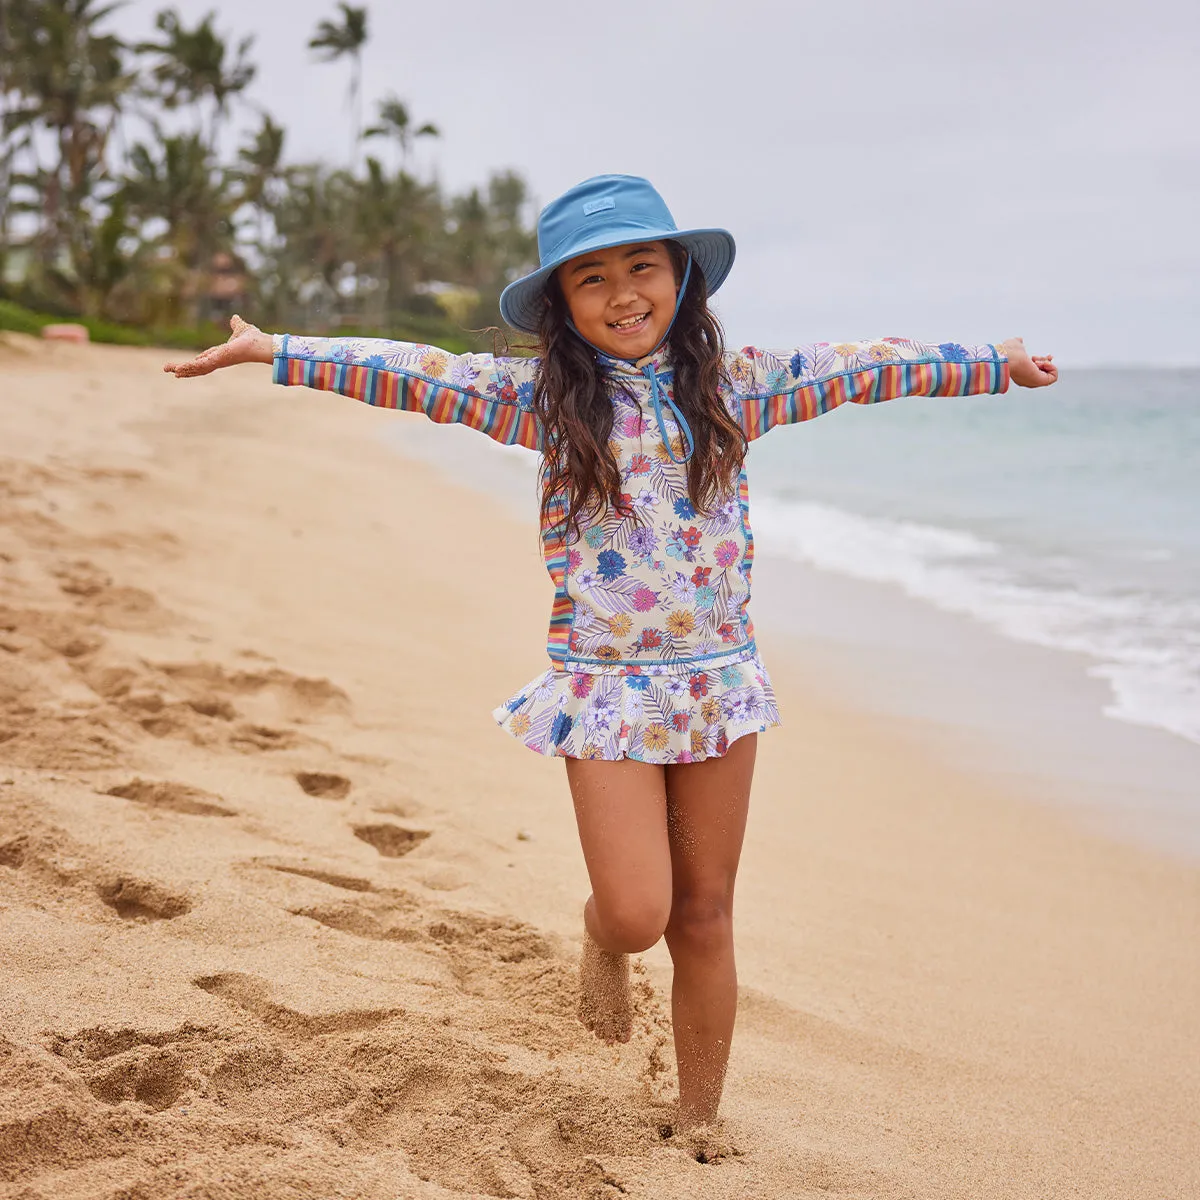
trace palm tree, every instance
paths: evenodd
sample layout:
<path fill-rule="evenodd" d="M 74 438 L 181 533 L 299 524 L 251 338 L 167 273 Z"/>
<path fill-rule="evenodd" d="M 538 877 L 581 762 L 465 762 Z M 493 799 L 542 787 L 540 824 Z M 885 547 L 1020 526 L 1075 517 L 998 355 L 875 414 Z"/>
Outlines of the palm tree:
<path fill-rule="evenodd" d="M 158 55 L 159 60 L 153 68 L 153 77 L 162 90 L 162 101 L 168 109 L 210 98 L 212 107 L 205 143 L 210 150 L 215 150 L 218 127 L 227 115 L 231 99 L 245 90 L 256 76 L 257 67 L 247 59 L 255 38 L 248 36 L 238 42 L 227 68 L 226 61 L 228 46 L 212 25 L 216 14 L 209 11 L 194 29 L 186 28 L 176 10 L 162 10 L 156 16 L 155 27 L 162 36 L 161 42 L 140 43 L 137 50 Z"/>
<path fill-rule="evenodd" d="M 413 130 L 407 108 L 396 96 L 392 95 L 379 102 L 379 123 L 365 130 L 361 136 L 365 139 L 376 137 L 389 137 L 400 146 L 402 169 L 406 168 L 408 156 L 414 139 L 422 137 L 440 137 L 440 132 L 436 126 L 431 123 L 426 123 Z"/>
<path fill-rule="evenodd" d="M 217 152 L 230 109 L 254 77 L 249 38 L 238 40 L 218 32 L 212 12 L 190 26 L 172 9 L 157 14 L 155 42 L 132 48 L 107 31 L 110 13 L 125 0 L 0 0 L 0 270 L 22 256 L 28 264 L 18 291 L 40 307 L 152 324 L 193 319 L 208 291 L 214 256 L 251 246 L 251 280 L 265 319 L 282 324 L 327 324 L 352 318 L 426 338 L 453 333 L 425 284 L 463 285 L 462 298 L 480 297 L 475 324 L 495 322 L 495 295 L 510 276 L 534 258 L 524 182 L 505 174 L 463 196 L 445 196 L 434 182 L 416 179 L 406 168 L 419 139 L 438 136 L 436 125 L 416 123 L 396 96 L 386 98 L 371 129 L 361 133 L 361 51 L 367 39 L 367 10 L 345 3 L 317 29 L 310 46 L 327 59 L 350 57 L 354 71 L 350 84 L 356 166 L 364 137 L 383 138 L 397 148 L 355 172 L 314 163 L 283 167 L 284 131 L 270 116 L 224 161 Z M 112 136 L 136 103 L 152 132 L 118 155 Z M 199 108 L 193 129 L 169 135 L 159 123 L 164 109 Z M 139 88 L 131 50 L 147 55 Z"/>
<path fill-rule="evenodd" d="M 113 311 L 114 299 L 123 288 L 137 298 L 144 297 L 147 291 L 144 278 L 139 278 L 148 266 L 149 247 L 137 238 L 137 231 L 131 221 L 125 196 L 119 189 L 109 198 L 104 215 L 99 220 L 79 221 L 74 233 L 75 305 L 85 316 L 109 318 L 144 317 L 143 311 Z"/>
<path fill-rule="evenodd" d="M 283 127 L 275 123 L 269 114 L 263 113 L 261 126 L 250 142 L 239 149 L 238 156 L 239 164 L 236 174 L 242 188 L 241 202 L 255 209 L 259 253 L 264 253 L 266 222 L 274 205 L 273 185 L 282 178 L 281 162 L 285 136 Z"/>
<path fill-rule="evenodd" d="M 288 169 L 286 186 L 272 215 L 277 233 L 277 242 L 268 255 L 263 274 L 269 282 L 269 315 L 279 321 L 288 313 L 301 313 L 303 323 L 319 318 L 328 322 L 331 314 L 317 311 L 311 304 L 316 296 L 326 301 L 339 295 L 348 271 L 355 271 L 349 226 L 353 180 L 346 171 L 332 172 L 318 164 L 307 164 Z"/>
<path fill-rule="evenodd" d="M 362 136 L 361 83 L 361 51 L 368 38 L 367 7 L 356 7 L 340 0 L 338 6 L 341 16 L 341 23 L 322 19 L 307 46 L 319 53 L 320 61 L 330 62 L 347 55 L 352 59 L 352 71 L 349 88 L 349 102 L 352 120 L 352 135 L 351 170 L 357 166 L 359 145 Z"/>
<path fill-rule="evenodd" d="M 355 181 L 352 208 L 355 262 L 360 265 L 356 278 L 371 307 L 365 314 L 376 327 L 382 327 L 395 313 L 412 302 L 417 284 L 435 278 L 436 246 L 443 228 L 444 211 L 435 185 L 421 183 L 402 170 L 390 177 L 376 158 L 367 156 L 365 177 Z"/>
<path fill-rule="evenodd" d="M 121 183 L 120 199 L 140 228 L 142 240 L 154 250 L 161 274 L 167 282 L 163 308 L 173 321 L 183 313 L 193 321 L 198 311 L 198 302 L 215 252 L 233 249 L 233 213 L 236 202 L 229 186 L 229 173 L 219 167 L 201 136 L 196 132 L 167 137 L 160 129 L 152 148 L 137 142 L 130 151 L 130 170 Z M 158 234 L 149 233 L 160 221 L 165 228 Z"/>
<path fill-rule="evenodd" d="M 24 147 L 27 169 L 23 174 L 27 191 L 31 179 L 41 206 L 40 227 L 33 239 L 39 271 L 46 279 L 64 270 L 71 274 L 72 232 L 81 220 L 89 220 L 95 189 L 107 175 L 107 143 L 134 79 L 125 69 L 126 46 L 117 36 L 98 29 L 118 5 L 98 6 L 91 0 L 6 0 L 2 9 L 14 54 L 6 57 L 4 130 L 10 164 L 16 147 Z M 38 131 L 49 133 L 55 152 L 52 164 L 43 168 L 37 156 Z"/>
<path fill-rule="evenodd" d="M 490 323 L 500 294 L 512 274 L 536 265 L 536 240 L 526 224 L 529 195 L 524 179 L 512 172 L 500 172 L 492 175 L 485 190 L 477 188 L 450 200 L 449 222 L 452 235 L 446 242 L 445 278 L 460 281 L 474 288 L 481 297 L 475 318 L 480 325 Z"/>
<path fill-rule="evenodd" d="M 22 129 L 14 122 L 10 124 L 10 108 L 16 105 L 20 92 L 20 65 L 18 24 L 23 34 L 29 23 L 23 11 L 27 6 L 24 0 L 8 0 L 0 5 L 0 287 L 5 277 L 9 244 L 9 228 L 14 170 L 18 154 L 29 144 L 29 128 Z"/>

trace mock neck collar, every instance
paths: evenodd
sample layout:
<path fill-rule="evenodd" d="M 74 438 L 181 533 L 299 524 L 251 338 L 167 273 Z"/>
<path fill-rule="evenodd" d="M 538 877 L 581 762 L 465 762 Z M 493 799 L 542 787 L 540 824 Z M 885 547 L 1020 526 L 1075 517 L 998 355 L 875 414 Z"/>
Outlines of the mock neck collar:
<path fill-rule="evenodd" d="M 647 376 L 646 368 L 652 366 L 656 374 L 671 373 L 670 357 L 665 344 L 651 353 L 636 360 L 631 360 L 612 357 L 596 350 L 597 363 L 605 374 L 616 374 L 632 376 Z"/>

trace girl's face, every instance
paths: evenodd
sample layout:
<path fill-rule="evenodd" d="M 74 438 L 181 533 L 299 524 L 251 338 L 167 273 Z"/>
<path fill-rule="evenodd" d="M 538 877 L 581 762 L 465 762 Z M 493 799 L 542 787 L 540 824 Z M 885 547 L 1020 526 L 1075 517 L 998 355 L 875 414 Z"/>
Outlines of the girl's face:
<path fill-rule="evenodd" d="M 666 334 L 674 314 L 678 284 L 668 247 L 665 242 L 633 243 L 586 253 L 558 267 L 557 277 L 576 328 L 586 340 L 612 358 L 637 359 L 650 353 Z"/>

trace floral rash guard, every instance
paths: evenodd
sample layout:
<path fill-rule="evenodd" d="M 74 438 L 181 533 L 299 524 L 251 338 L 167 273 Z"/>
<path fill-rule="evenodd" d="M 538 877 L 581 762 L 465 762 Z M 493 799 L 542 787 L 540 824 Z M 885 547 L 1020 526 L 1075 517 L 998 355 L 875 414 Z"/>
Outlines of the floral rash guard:
<path fill-rule="evenodd" d="M 552 665 L 494 712 L 499 725 L 540 754 L 612 760 L 626 758 L 658 764 L 695 762 L 724 754 L 733 739 L 780 723 L 772 686 L 758 654 L 748 609 L 753 551 L 746 470 L 709 513 L 697 512 L 688 496 L 685 435 L 678 424 L 669 356 L 662 350 L 633 364 L 599 356 L 615 411 L 611 444 L 624 484 L 621 505 L 603 510 L 570 544 L 564 540 L 565 501 L 553 505 L 541 531 L 545 562 L 556 589 L 546 648 Z M 542 451 L 544 431 L 531 406 L 539 360 L 475 354 L 457 356 L 426 345 L 372 339 L 275 336 L 274 382 L 335 391 L 374 406 L 423 412 L 437 423 L 463 423 L 504 444 Z M 811 419 L 846 402 L 871 403 L 905 395 L 952 396 L 1006 391 L 1008 361 L 997 345 L 925 344 L 898 337 L 843 344 L 817 343 L 783 351 L 747 348 L 727 354 L 722 398 L 750 441 L 781 425 Z"/>

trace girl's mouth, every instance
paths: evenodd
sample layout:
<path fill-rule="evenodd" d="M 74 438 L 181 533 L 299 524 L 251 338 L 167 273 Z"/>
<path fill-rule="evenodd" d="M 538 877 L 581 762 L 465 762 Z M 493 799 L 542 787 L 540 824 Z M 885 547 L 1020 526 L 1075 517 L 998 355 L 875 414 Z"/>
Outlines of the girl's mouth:
<path fill-rule="evenodd" d="M 647 326 L 649 318 L 649 313 L 641 313 L 620 320 L 616 322 L 609 323 L 609 328 L 618 335 L 628 335 L 640 332 Z"/>

